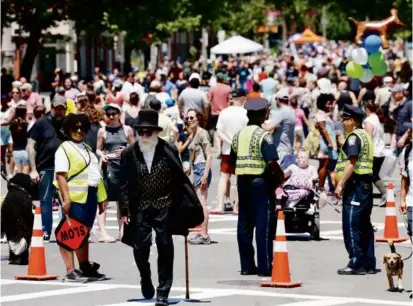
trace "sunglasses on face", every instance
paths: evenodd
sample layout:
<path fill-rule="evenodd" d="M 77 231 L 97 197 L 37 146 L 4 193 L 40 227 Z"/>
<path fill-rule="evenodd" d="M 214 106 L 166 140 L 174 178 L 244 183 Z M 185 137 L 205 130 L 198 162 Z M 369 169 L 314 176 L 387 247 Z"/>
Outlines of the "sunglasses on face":
<path fill-rule="evenodd" d="M 83 126 L 80 126 L 73 128 L 72 132 L 86 132 L 86 128 Z"/>
<path fill-rule="evenodd" d="M 107 116 L 110 118 L 110 117 L 114 117 L 119 114 L 116 112 L 107 112 L 106 115 Z"/>
<path fill-rule="evenodd" d="M 192 121 L 196 119 L 196 117 L 194 116 L 189 116 L 184 119 L 187 121 Z"/>
<path fill-rule="evenodd" d="M 153 135 L 153 131 L 149 130 L 138 130 L 137 132 L 139 136 L 145 136 L 149 137 Z"/>

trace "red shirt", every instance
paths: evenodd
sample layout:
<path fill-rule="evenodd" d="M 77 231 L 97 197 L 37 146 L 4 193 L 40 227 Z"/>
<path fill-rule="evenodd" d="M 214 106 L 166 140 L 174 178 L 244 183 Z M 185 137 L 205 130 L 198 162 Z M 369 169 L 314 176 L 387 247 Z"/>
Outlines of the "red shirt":
<path fill-rule="evenodd" d="M 258 75 L 259 82 L 260 82 L 268 77 L 266 72 L 260 72 Z"/>
<path fill-rule="evenodd" d="M 212 87 L 209 92 L 208 97 L 208 98 L 211 103 L 212 109 L 211 114 L 214 115 L 219 115 L 222 110 L 227 107 L 228 107 L 229 101 L 229 97 L 232 91 L 231 87 L 228 85 L 221 83 L 217 83 L 216 86 Z"/>

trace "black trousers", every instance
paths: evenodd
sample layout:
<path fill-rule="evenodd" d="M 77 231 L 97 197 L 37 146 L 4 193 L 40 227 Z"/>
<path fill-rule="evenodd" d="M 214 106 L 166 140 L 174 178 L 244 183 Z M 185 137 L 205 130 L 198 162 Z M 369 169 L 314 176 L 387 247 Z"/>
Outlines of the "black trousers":
<path fill-rule="evenodd" d="M 169 212 L 168 208 L 158 210 L 151 207 L 137 213 L 136 217 L 137 227 L 136 225 L 137 234 L 135 243 L 135 247 L 133 251 L 135 261 L 140 273 L 142 279 L 146 279 L 151 278 L 151 271 L 149 261 L 150 249 L 152 242 L 152 229 L 156 232 L 156 241 L 158 253 L 158 276 L 159 284 L 157 288 L 157 296 L 162 297 L 168 297 L 173 281 L 173 271 L 174 249 L 172 237 L 169 227 Z"/>

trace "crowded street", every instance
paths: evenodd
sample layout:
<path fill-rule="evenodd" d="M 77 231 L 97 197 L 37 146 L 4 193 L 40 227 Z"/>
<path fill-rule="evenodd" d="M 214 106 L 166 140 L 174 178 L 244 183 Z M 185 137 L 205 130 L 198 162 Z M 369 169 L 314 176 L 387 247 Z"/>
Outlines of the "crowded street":
<path fill-rule="evenodd" d="M 12 0 L 2 2 L 0 142 L 0 305 L 80 306 L 167 305 L 256 306 L 412 305 L 413 255 L 413 85 L 412 2 L 405 0 L 356 1 L 334 0 L 212 0 L 136 1 Z"/>
<path fill-rule="evenodd" d="M 255 276 L 240 276 L 237 254 L 236 231 L 237 217 L 230 214 L 210 217 L 210 232 L 212 243 L 206 246 L 189 246 L 189 268 L 190 300 L 185 300 L 184 238 L 174 237 L 175 247 L 174 283 L 170 297 L 170 303 L 180 305 L 202 304 L 218 306 L 236 305 L 247 306 L 257 305 L 262 306 L 287 305 L 291 306 L 370 305 L 411 305 L 408 296 L 412 287 L 411 260 L 405 261 L 405 273 L 403 281 L 406 291 L 402 293 L 386 291 L 387 282 L 383 273 L 361 276 L 337 276 L 336 271 L 346 259 L 341 227 L 341 215 L 336 212 L 333 207 L 327 206 L 321 210 L 321 241 L 312 241 L 308 234 L 288 235 L 288 248 L 292 280 L 304 282 L 302 287 L 293 289 L 273 288 L 260 288 L 259 282 L 268 279 Z M 5 258 L 8 252 L 6 244 L 1 246 L 2 256 L 1 268 L 2 272 L 1 289 L 2 301 L 5 305 L 22 306 L 36 303 L 47 306 L 58 305 L 149 305 L 153 302 L 143 300 L 139 288 L 139 276 L 132 255 L 126 246 L 118 242 L 113 244 L 92 243 L 92 259 L 100 263 L 110 280 L 84 284 L 65 283 L 60 280 L 42 282 L 20 281 L 14 280 L 14 275 L 25 273 L 26 267 L 8 266 Z M 62 274 L 56 242 L 51 241 L 46 247 L 47 273 L 52 274 Z M 373 225 L 378 228 L 377 236 L 383 232 L 385 209 L 378 207 L 379 199 L 375 199 L 372 217 Z M 117 231 L 116 209 L 112 202 L 108 209 L 107 227 L 110 234 L 115 235 Z M 211 206 L 216 206 L 217 178 L 213 177 L 210 191 L 211 195 Z M 410 242 L 397 244 L 397 250 L 406 258 L 410 252 Z M 388 250 L 388 243 L 376 243 L 377 258 L 381 258 Z M 156 249 L 153 245 L 151 261 L 156 276 Z M 401 235 L 405 235 L 406 229 L 400 217 L 398 226 Z M 397 191 L 399 187 L 399 175 L 394 175 L 390 181 L 394 182 Z M 218 171 L 220 162 L 215 158 L 213 170 Z M 385 269 L 379 262 L 378 269 Z M 55 225 L 59 214 L 55 213 Z"/>

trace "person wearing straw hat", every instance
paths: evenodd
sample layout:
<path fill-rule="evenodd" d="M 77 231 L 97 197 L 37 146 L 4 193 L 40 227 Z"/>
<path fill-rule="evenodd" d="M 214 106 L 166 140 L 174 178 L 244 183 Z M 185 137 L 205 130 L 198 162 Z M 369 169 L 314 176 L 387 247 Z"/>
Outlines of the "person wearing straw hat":
<path fill-rule="evenodd" d="M 373 206 L 373 191 L 372 187 L 373 175 L 373 142 L 370 134 L 361 127 L 362 122 L 365 114 L 359 107 L 351 105 L 345 105 L 342 117 L 345 132 L 347 137 L 339 153 L 338 161 L 335 169 L 336 173 L 335 178 L 337 182 L 335 192 L 336 197 L 343 200 L 342 227 L 345 246 L 349 256 L 349 262 L 346 267 L 338 270 L 337 273 L 341 275 L 355 275 L 372 274 L 376 273 L 376 261 L 374 247 L 374 233 L 370 218 Z"/>
<path fill-rule="evenodd" d="M 62 219 L 73 217 L 76 218 L 90 229 L 92 228 L 95 218 L 97 207 L 99 207 L 99 213 L 104 213 L 107 195 L 99 169 L 98 160 L 88 145 L 84 143 L 85 136 L 90 127 L 88 116 L 84 114 L 71 114 L 64 120 L 63 129 L 69 140 L 62 143 L 57 150 L 55 154 L 55 178 L 54 185 L 58 190 L 62 203 Z M 94 263 L 89 261 L 89 245 L 87 240 L 84 245 L 74 252 L 59 247 L 66 269 L 65 281 L 78 282 L 83 282 L 86 280 L 100 280 L 105 279 L 105 275 L 98 272 L 99 264 Z M 74 254 L 75 252 L 79 262 L 80 270 L 76 269 L 74 263 Z"/>
<path fill-rule="evenodd" d="M 237 234 L 238 243 L 241 266 L 241 275 L 249 275 L 270 276 L 272 271 L 273 249 L 273 242 L 275 231 L 275 206 L 274 191 L 284 182 L 284 175 L 277 162 L 278 158 L 276 147 L 271 134 L 260 128 L 269 115 L 269 103 L 265 98 L 250 99 L 243 105 L 247 111 L 248 125 L 235 134 L 232 141 L 230 157 L 230 163 L 234 169 L 237 176 L 238 196 L 239 200 Z M 258 266 L 255 265 L 253 241 L 254 227 L 256 231 L 257 258 Z"/>

